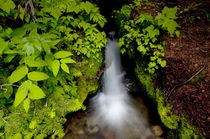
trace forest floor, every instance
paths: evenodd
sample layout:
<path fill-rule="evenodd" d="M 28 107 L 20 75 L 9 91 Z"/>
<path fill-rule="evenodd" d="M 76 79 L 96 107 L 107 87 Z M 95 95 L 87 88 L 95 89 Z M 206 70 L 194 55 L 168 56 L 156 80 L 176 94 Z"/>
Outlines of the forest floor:
<path fill-rule="evenodd" d="M 172 7 L 177 5 L 181 7 L 182 10 L 191 7 L 189 11 L 180 14 L 181 18 L 178 19 L 178 22 L 181 27 L 180 30 L 180 37 L 170 38 L 168 34 L 163 35 L 163 40 L 166 41 L 165 54 L 166 54 L 164 58 L 167 62 L 166 68 L 161 73 L 156 80 L 158 87 L 162 87 L 162 90 L 166 93 L 167 99 L 173 106 L 173 112 L 178 115 L 183 114 L 187 117 L 191 125 L 195 125 L 204 136 L 209 137 L 210 135 L 209 124 L 210 126 L 210 83 L 210 44 L 210 25 L 209 19 L 210 1 L 206 0 L 180 0 L 175 3 L 169 3 Z"/>

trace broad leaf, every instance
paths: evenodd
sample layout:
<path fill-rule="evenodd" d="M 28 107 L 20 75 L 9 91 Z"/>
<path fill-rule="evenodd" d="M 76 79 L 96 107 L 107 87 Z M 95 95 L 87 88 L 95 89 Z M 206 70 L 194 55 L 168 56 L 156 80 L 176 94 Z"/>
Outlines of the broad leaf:
<path fill-rule="evenodd" d="M 40 81 L 48 79 L 50 77 L 48 75 L 42 72 L 36 71 L 32 71 L 34 72 L 30 72 L 28 75 L 28 78 L 33 81 Z"/>
<path fill-rule="evenodd" d="M 41 57 L 36 58 L 36 56 L 27 56 L 25 59 L 25 63 L 30 67 L 42 67 L 47 65 L 47 64 L 44 60 L 43 61 Z"/>
<path fill-rule="evenodd" d="M 9 83 L 12 84 L 19 81 L 20 80 L 25 77 L 28 72 L 28 68 L 24 65 L 20 65 L 19 68 L 18 66 L 16 70 L 12 72 L 11 76 L 9 78 Z"/>
<path fill-rule="evenodd" d="M 70 58 L 63 58 L 65 59 L 61 59 L 60 62 L 63 63 L 75 63 L 77 62 Z"/>
<path fill-rule="evenodd" d="M 65 63 L 61 63 L 61 66 L 62 70 L 68 73 L 69 73 L 69 69 L 67 65 Z"/>
<path fill-rule="evenodd" d="M 72 52 L 66 51 L 60 51 L 56 53 L 55 52 L 54 57 L 58 59 L 59 58 L 65 58 L 74 54 L 70 53 Z"/>
<path fill-rule="evenodd" d="M 30 100 L 31 99 L 27 98 L 23 101 L 25 102 L 23 103 L 25 111 L 28 113 L 28 112 L 30 105 Z"/>
<path fill-rule="evenodd" d="M 46 95 L 45 94 L 41 88 L 36 85 L 32 84 L 30 88 L 29 98 L 32 99 L 40 99 L 45 98 Z"/>
<path fill-rule="evenodd" d="M 54 76 L 56 77 L 58 73 L 60 68 L 60 64 L 59 60 L 54 60 L 50 66 L 52 70 Z"/>
<path fill-rule="evenodd" d="M 32 82 L 28 80 L 22 83 L 22 84 L 18 89 L 15 95 L 14 107 L 15 106 L 16 107 L 24 100 L 28 93 L 28 91 L 30 88 L 32 84 Z"/>
<path fill-rule="evenodd" d="M 6 42 L 2 39 L 0 37 L 0 56 L 1 56 L 4 50 L 4 49 L 8 47 L 8 41 Z"/>
<path fill-rule="evenodd" d="M 6 63 L 10 63 L 12 60 L 16 55 L 17 54 L 11 54 L 9 55 L 4 58 L 4 62 Z"/>
<path fill-rule="evenodd" d="M 6 86 L 5 89 L 6 89 L 6 93 L 4 95 L 5 98 L 9 99 L 13 93 L 13 87 L 11 86 Z"/>
<path fill-rule="evenodd" d="M 1 9 L 9 14 L 10 12 L 10 10 L 14 9 L 16 5 L 15 4 L 12 0 L 0 0 L 0 9 Z"/>

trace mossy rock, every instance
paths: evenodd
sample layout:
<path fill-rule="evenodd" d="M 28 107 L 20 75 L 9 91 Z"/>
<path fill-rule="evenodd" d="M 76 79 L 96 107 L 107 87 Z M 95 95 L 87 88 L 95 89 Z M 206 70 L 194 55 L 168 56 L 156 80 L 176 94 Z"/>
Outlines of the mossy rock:
<path fill-rule="evenodd" d="M 186 118 L 183 117 L 181 121 L 181 124 L 178 130 L 179 132 L 179 138 L 182 139 L 204 139 L 203 135 L 193 126 L 189 125 L 189 124 Z"/>
<path fill-rule="evenodd" d="M 157 106 L 158 112 L 160 116 L 161 121 L 165 124 L 164 125 L 170 129 L 177 129 L 178 127 L 179 117 L 177 115 L 173 114 L 171 110 L 172 110 L 172 106 L 168 103 L 165 102 L 164 94 L 158 89 L 156 89 L 156 96 Z"/>
<path fill-rule="evenodd" d="M 143 68 L 142 64 L 137 63 L 136 66 L 135 71 L 139 80 L 141 84 L 145 89 L 148 95 L 151 99 L 155 101 L 156 97 L 155 93 L 154 84 L 152 78 L 152 76 L 146 73 Z"/>
<path fill-rule="evenodd" d="M 95 57 L 90 57 L 90 59 L 83 58 L 84 63 L 82 63 L 79 67 L 80 70 L 82 74 L 83 75 L 79 77 L 78 82 L 78 93 L 80 97 L 80 101 L 83 102 L 85 100 L 89 93 L 95 93 L 97 90 L 99 85 L 98 80 L 96 77 L 99 70 L 101 66 L 103 61 L 103 57 L 102 53 L 100 53 L 98 59 L 93 58 Z"/>
<path fill-rule="evenodd" d="M 144 88 L 149 98 L 150 98 L 155 102 L 157 103 L 157 107 L 158 113 L 163 124 L 169 129 L 168 136 L 172 137 L 172 138 L 176 137 L 182 139 L 194 138 L 197 139 L 203 139 L 204 137 L 202 135 L 194 126 L 190 125 L 184 116 L 180 116 L 176 115 L 172 112 L 172 105 L 165 101 L 165 97 L 164 93 L 160 90 L 159 89 L 155 89 L 153 80 L 154 75 L 151 75 L 145 72 L 143 67 L 145 67 L 140 62 L 136 62 L 136 66 L 135 71 L 139 80 L 139 81 Z M 177 136 L 177 132 L 174 131 L 177 130 L 179 130 L 178 134 Z"/>

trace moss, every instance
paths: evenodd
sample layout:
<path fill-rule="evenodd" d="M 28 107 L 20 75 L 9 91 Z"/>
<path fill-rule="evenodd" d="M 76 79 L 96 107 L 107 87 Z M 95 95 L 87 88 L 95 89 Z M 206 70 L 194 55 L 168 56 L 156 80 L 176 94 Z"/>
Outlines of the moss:
<path fill-rule="evenodd" d="M 142 67 L 144 67 L 140 65 L 142 64 L 136 64 L 136 66 L 135 71 L 137 75 L 140 82 L 145 89 L 149 97 L 153 100 L 155 100 L 156 97 L 154 88 L 154 84 L 152 78 L 152 76 L 146 73 Z"/>
<path fill-rule="evenodd" d="M 204 138 L 200 132 L 194 127 L 188 124 L 187 118 L 186 120 L 183 116 L 180 127 L 179 128 L 179 138 L 182 139 L 192 139 L 190 138 L 197 139 L 204 139 Z"/>
<path fill-rule="evenodd" d="M 169 136 L 172 138 L 178 138 L 179 135 L 179 138 L 182 139 L 192 139 L 190 138 L 200 139 L 204 138 L 200 132 L 194 127 L 190 125 L 184 116 L 179 116 L 175 115 L 172 111 L 172 106 L 168 103 L 165 101 L 165 97 L 163 92 L 161 90 L 157 89 L 156 90 L 154 86 L 153 79 L 152 81 L 153 76 L 146 73 L 143 68 L 142 64 L 141 64 L 138 62 L 137 62 L 135 70 L 136 73 L 140 82 L 145 89 L 147 93 L 147 94 L 151 99 L 157 103 L 157 107 L 158 113 L 162 122 L 166 127 L 170 129 L 168 135 Z M 202 73 L 192 82 L 194 83 L 198 81 L 203 78 L 203 73 Z M 178 130 L 178 135 L 177 133 L 177 128 Z"/>
<path fill-rule="evenodd" d="M 172 106 L 169 104 L 165 102 L 165 99 L 163 93 L 158 89 L 156 89 L 156 96 L 157 106 L 158 112 L 160 116 L 161 120 L 164 124 L 164 125 L 170 129 L 177 129 L 178 127 L 179 117 L 172 113 L 171 108 L 172 110 Z"/>
<path fill-rule="evenodd" d="M 78 82 L 78 93 L 80 97 L 80 101 L 83 102 L 85 100 L 89 93 L 96 92 L 98 88 L 98 80 L 96 78 L 97 73 L 99 70 L 103 61 L 103 56 L 101 52 L 97 60 L 96 59 L 92 57 L 89 59 L 83 58 L 83 62 L 84 61 L 79 67 L 80 70 L 82 74 L 83 75 L 79 77 Z"/>

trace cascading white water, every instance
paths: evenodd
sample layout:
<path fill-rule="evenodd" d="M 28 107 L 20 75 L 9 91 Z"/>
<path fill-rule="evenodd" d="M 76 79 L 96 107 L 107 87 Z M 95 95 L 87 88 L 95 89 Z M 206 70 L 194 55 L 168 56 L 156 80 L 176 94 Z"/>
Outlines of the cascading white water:
<path fill-rule="evenodd" d="M 125 87 L 122 82 L 124 75 L 121 68 L 120 49 L 117 44 L 117 40 L 112 40 L 108 39 L 108 41 L 105 52 L 105 62 L 106 68 L 105 72 L 103 76 L 103 85 L 102 92 L 99 92 L 92 100 L 93 109 L 92 118 L 92 123 L 96 124 L 103 130 L 107 130 L 113 133 L 115 137 L 120 139 L 141 138 L 147 138 L 148 136 L 152 137 L 152 133 L 148 129 L 148 124 L 145 116 L 139 112 L 136 107 L 133 100 L 129 96 Z"/>

